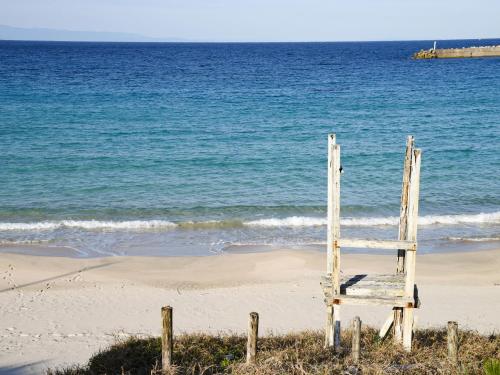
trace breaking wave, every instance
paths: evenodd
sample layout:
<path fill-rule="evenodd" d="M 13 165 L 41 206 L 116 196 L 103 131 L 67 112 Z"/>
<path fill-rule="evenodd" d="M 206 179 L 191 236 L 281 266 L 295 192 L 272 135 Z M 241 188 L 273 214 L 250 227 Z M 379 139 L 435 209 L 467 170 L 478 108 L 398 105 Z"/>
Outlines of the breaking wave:
<path fill-rule="evenodd" d="M 13 223 L 5 222 L 0 224 L 0 231 L 49 231 L 70 228 L 89 230 L 118 231 L 158 231 L 174 229 L 225 229 L 247 227 L 275 228 L 286 227 L 317 227 L 327 225 L 327 220 L 323 217 L 291 216 L 283 218 L 268 218 L 248 221 L 236 220 L 221 220 L 199 221 L 175 222 L 164 220 L 142 220 L 120 221 L 76 220 L 49 221 L 26 223 Z M 419 218 L 419 225 L 425 226 L 436 225 L 463 225 L 500 224 L 500 212 L 466 215 L 427 215 Z M 341 225 L 351 227 L 398 226 L 399 218 L 394 216 L 388 217 L 379 217 L 341 218 Z"/>
<path fill-rule="evenodd" d="M 174 227 L 177 225 L 169 221 L 159 220 L 144 220 L 122 221 L 109 221 L 87 220 L 63 220 L 59 221 L 49 221 L 29 223 L 0 223 L 0 231 L 43 231 L 67 228 L 74 228 L 90 230 L 150 230 L 170 228 Z"/>
<path fill-rule="evenodd" d="M 473 224 L 500 224 L 500 212 L 484 213 L 468 215 L 431 215 L 419 217 L 419 225 L 450 225 Z M 272 218 L 270 219 L 263 219 L 246 222 L 246 225 L 266 227 L 297 227 L 320 226 L 328 224 L 326 218 L 304 217 L 294 216 L 281 219 Z M 350 218 L 341 218 L 341 226 L 396 226 L 399 222 L 399 217 L 372 217 Z"/>
<path fill-rule="evenodd" d="M 450 241 L 463 242 L 491 242 L 500 241 L 500 237 L 449 237 L 446 239 Z"/>

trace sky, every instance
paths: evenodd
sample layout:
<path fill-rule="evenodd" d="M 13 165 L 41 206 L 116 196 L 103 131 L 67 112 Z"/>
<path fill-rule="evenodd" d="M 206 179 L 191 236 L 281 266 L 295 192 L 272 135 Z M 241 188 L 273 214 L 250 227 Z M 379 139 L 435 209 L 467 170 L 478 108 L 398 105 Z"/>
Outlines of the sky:
<path fill-rule="evenodd" d="M 24 28 L 46 28 L 67 30 L 133 33 L 155 38 L 170 38 L 198 41 L 350 41 L 371 40 L 412 40 L 500 38 L 500 0 L 14 0 L 0 0 L 0 24 Z"/>

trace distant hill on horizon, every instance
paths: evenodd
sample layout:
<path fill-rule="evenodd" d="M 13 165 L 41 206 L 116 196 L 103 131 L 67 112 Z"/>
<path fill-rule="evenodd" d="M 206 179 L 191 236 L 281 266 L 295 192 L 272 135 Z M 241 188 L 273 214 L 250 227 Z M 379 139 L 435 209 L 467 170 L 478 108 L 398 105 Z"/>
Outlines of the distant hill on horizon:
<path fill-rule="evenodd" d="M 165 42 L 208 43 L 266 43 L 270 42 L 285 43 L 330 42 L 386 42 L 409 41 L 431 41 L 436 40 L 440 42 L 444 42 L 469 40 L 474 41 L 491 40 L 500 40 L 500 38 L 464 39 L 442 39 L 438 38 L 425 40 L 426 39 L 414 40 L 361 40 L 303 41 L 300 40 L 296 41 L 289 40 L 277 41 L 269 41 L 251 40 L 247 41 L 227 40 L 193 39 L 189 39 L 174 37 L 151 37 L 139 34 L 122 32 L 86 31 L 78 30 L 71 30 L 44 28 L 24 28 L 0 24 L 0 40 L 27 41 L 45 41 L 78 42 Z"/>
<path fill-rule="evenodd" d="M 85 31 L 79 31 L 43 28 L 23 28 L 4 25 L 0 25 L 0 40 L 51 41 L 73 41 L 106 42 L 186 42 L 190 40 L 179 38 L 155 38 L 133 33 L 111 32 Z"/>

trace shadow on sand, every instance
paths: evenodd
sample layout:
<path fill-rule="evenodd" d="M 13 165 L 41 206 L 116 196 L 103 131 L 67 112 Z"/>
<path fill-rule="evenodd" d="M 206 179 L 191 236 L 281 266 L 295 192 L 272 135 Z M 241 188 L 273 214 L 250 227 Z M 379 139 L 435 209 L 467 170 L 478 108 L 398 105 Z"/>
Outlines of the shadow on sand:
<path fill-rule="evenodd" d="M 36 362 L 24 364 L 18 365 L 20 364 L 10 366 L 8 365 L 0 365 L 0 375 L 25 375 L 40 374 L 44 374 L 46 370 L 45 362 L 41 361 Z"/>

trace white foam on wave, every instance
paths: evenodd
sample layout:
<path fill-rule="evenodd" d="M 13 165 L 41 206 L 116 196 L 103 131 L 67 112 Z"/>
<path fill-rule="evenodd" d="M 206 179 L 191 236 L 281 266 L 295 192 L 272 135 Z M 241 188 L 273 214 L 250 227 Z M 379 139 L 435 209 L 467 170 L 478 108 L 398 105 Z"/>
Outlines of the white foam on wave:
<path fill-rule="evenodd" d="M 249 226 L 270 227 L 299 227 L 320 226 L 328 224 L 326 218 L 307 217 L 293 216 L 292 217 L 282 218 L 283 219 L 274 218 L 262 219 L 245 222 L 244 224 Z"/>
<path fill-rule="evenodd" d="M 434 215 L 424 216 L 419 218 L 419 225 L 426 225 L 441 224 L 445 225 L 468 224 L 491 224 L 500 223 L 500 212 L 494 212 L 492 213 L 483 213 L 467 215 Z"/>
<path fill-rule="evenodd" d="M 162 220 L 103 221 L 95 220 L 68 220 L 25 223 L 0 223 L 0 231 L 48 231 L 69 228 L 89 230 L 134 231 L 164 230 L 175 228 L 194 229 L 227 228 L 246 226 L 253 227 L 314 227 L 327 225 L 327 219 L 322 217 L 292 216 L 283 218 L 268 218 L 243 222 L 236 220 L 191 222 L 178 223 Z M 419 218 L 419 225 L 425 226 L 436 225 L 460 225 L 469 224 L 473 225 L 488 224 L 500 224 L 500 212 L 466 215 L 427 215 Z M 393 216 L 379 217 L 341 218 L 341 225 L 355 227 L 388 226 L 397 226 L 400 218 Z"/>
<path fill-rule="evenodd" d="M 491 213 L 485 213 L 466 215 L 431 215 L 419 217 L 419 225 L 427 226 L 432 225 L 450 225 L 473 224 L 500 224 L 500 212 L 495 212 Z M 272 227 L 303 227 L 322 226 L 327 224 L 326 218 L 308 217 L 293 216 L 280 219 L 275 218 L 255 220 L 244 223 L 249 226 Z M 371 217 L 349 218 L 341 218 L 341 225 L 346 226 L 396 226 L 399 222 L 399 217 L 390 216 L 388 217 Z"/>
<path fill-rule="evenodd" d="M 500 241 L 500 237 L 448 237 L 447 239 L 451 241 L 462 242 L 493 242 Z"/>
<path fill-rule="evenodd" d="M 306 227 L 323 226 L 327 225 L 327 218 L 307 217 L 294 216 L 280 219 L 274 218 L 257 220 L 245 222 L 246 225 L 260 227 Z M 346 226 L 374 226 L 393 225 L 397 225 L 399 219 L 395 217 L 375 217 L 373 218 L 341 218 L 341 225 Z"/>
<path fill-rule="evenodd" d="M 150 230 L 170 228 L 174 227 L 177 225 L 169 221 L 161 220 L 144 220 L 122 221 L 110 221 L 88 220 L 63 220 L 59 221 L 49 221 L 29 223 L 0 223 L 0 231 L 43 231 L 60 229 L 65 228 L 76 228 L 90 230 Z"/>

